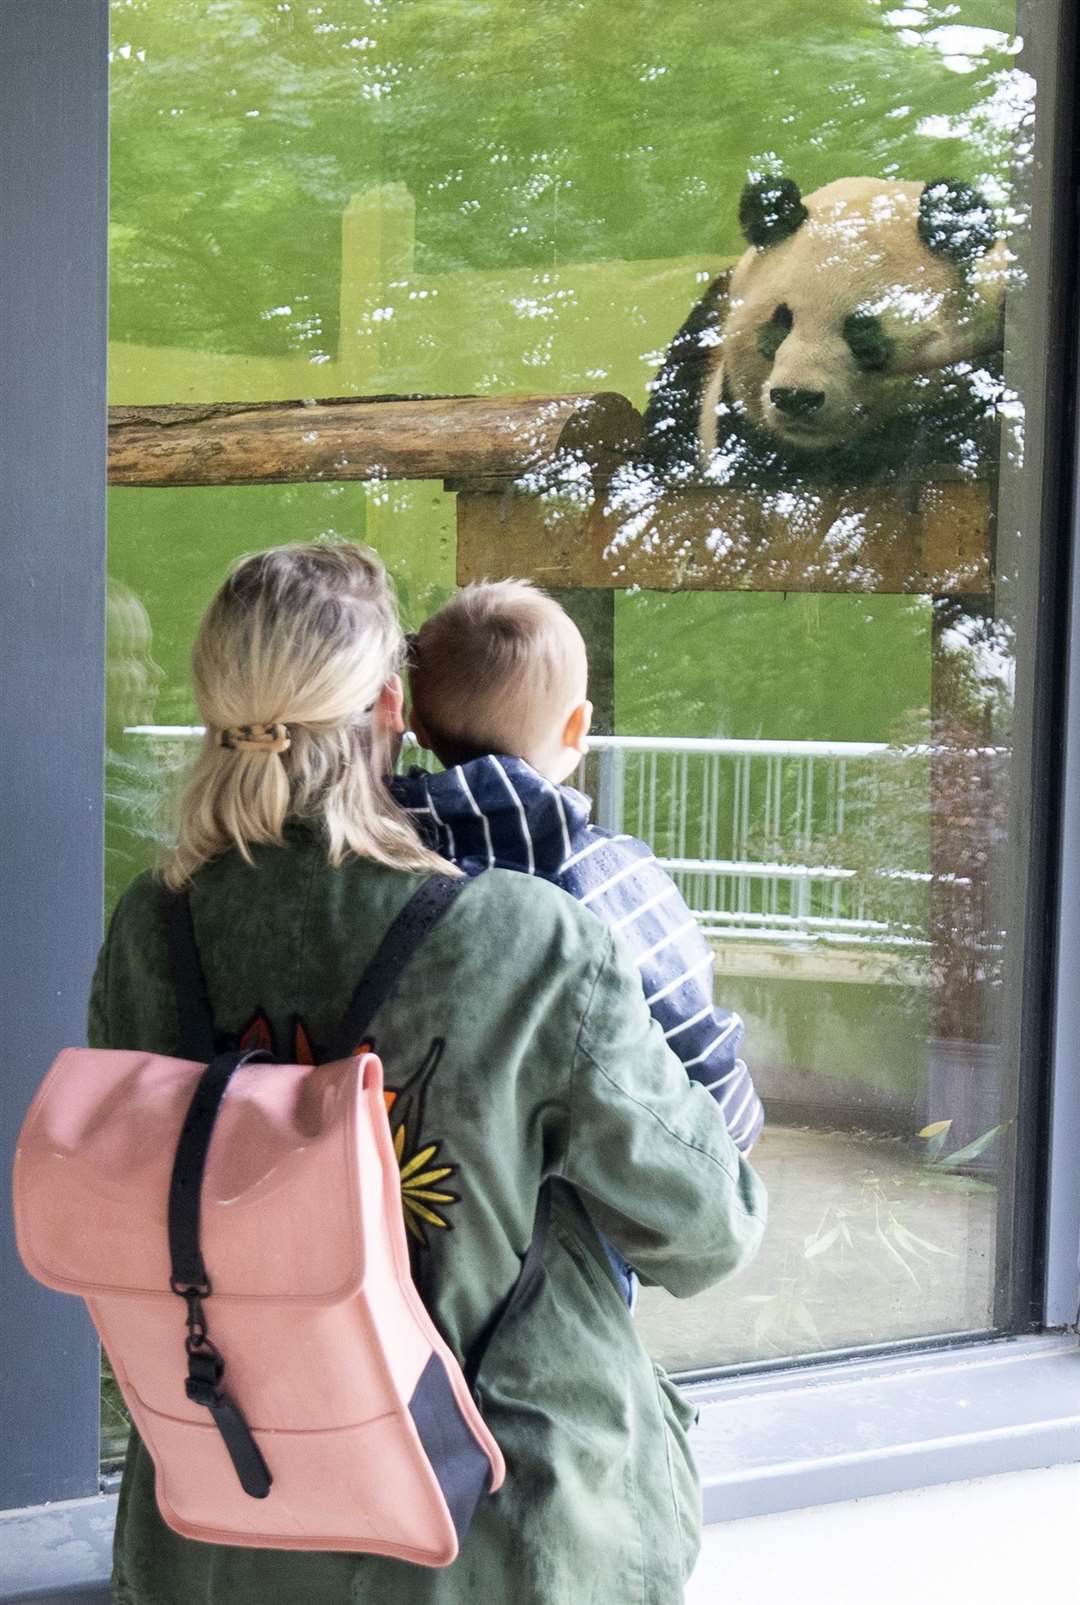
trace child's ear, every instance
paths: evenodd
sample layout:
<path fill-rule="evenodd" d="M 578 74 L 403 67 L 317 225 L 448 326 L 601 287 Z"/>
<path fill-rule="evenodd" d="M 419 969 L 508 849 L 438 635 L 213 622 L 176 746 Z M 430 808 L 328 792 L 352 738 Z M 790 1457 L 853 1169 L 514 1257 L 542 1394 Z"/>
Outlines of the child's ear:
<path fill-rule="evenodd" d="M 375 704 L 376 717 L 386 730 L 395 735 L 401 736 L 405 730 L 404 715 L 404 693 L 401 678 L 395 674 L 388 681 L 379 694 Z"/>
<path fill-rule="evenodd" d="M 590 701 L 586 700 L 572 711 L 565 725 L 562 739 L 564 747 L 578 752 L 583 755 L 588 751 L 587 738 L 591 726 L 593 707 Z"/>

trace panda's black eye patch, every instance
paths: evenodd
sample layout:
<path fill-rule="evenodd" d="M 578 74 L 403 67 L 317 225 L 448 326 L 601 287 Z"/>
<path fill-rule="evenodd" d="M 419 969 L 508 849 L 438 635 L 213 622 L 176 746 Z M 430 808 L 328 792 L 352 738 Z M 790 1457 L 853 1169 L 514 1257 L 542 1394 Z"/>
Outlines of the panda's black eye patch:
<path fill-rule="evenodd" d="M 757 344 L 760 354 L 767 360 L 771 361 L 793 326 L 794 318 L 790 308 L 784 303 L 780 303 L 775 309 L 770 319 L 759 327 Z"/>
<path fill-rule="evenodd" d="M 855 313 L 845 318 L 843 326 L 843 336 L 858 366 L 867 371 L 882 371 L 887 367 L 893 351 L 893 342 L 885 332 L 879 318 L 871 314 Z"/>

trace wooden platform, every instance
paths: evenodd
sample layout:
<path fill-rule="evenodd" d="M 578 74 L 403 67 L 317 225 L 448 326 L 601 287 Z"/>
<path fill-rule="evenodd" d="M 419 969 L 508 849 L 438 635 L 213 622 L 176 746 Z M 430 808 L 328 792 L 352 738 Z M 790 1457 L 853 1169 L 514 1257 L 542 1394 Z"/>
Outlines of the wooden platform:
<path fill-rule="evenodd" d="M 785 493 L 691 487 L 666 490 L 635 511 L 603 491 L 582 507 L 567 499 L 546 501 L 509 487 L 501 494 L 459 488 L 457 519 L 457 582 L 525 575 L 546 586 L 589 589 L 718 590 L 980 594 L 990 590 L 991 489 L 986 483 L 939 480 L 913 487 L 878 487 Z"/>
<path fill-rule="evenodd" d="M 625 397 L 611 393 L 551 397 L 350 397 L 313 401 L 110 409 L 109 477 L 114 486 L 164 487 L 437 478 L 457 497 L 457 580 L 526 576 L 563 592 L 629 589 L 983 594 L 990 590 L 992 487 L 942 471 L 908 485 L 803 488 L 797 491 L 720 489 L 704 483 L 663 490 L 626 471 L 640 452 L 641 417 Z"/>

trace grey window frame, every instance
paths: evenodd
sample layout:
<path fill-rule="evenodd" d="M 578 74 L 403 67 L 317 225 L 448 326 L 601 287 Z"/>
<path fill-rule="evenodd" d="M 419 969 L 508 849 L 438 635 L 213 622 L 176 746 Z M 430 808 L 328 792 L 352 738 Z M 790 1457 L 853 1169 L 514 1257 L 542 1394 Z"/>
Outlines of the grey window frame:
<path fill-rule="evenodd" d="M 0 597 L 0 751 L 3 755 L 5 983 L 0 1003 L 5 1160 L 43 1064 L 65 1042 L 82 1039 L 86 985 L 101 932 L 104 660 L 108 0 L 3 0 L 0 72 L 0 149 L 8 225 L 0 239 L 0 363 L 7 404 L 0 415 L 0 477 L 12 544 Z M 1044 259 L 1057 266 L 1046 282 L 1045 329 L 1060 331 L 1046 399 L 1053 415 L 1043 517 L 1056 570 L 1046 569 L 1037 603 L 1042 652 L 1034 736 L 1041 758 L 1031 791 L 1047 808 L 1031 825 L 1046 850 L 1031 880 L 1028 1047 L 1048 1069 L 1031 1079 L 1029 1120 L 1037 1134 L 1017 1230 L 1029 1246 L 1031 1319 L 1021 1335 L 987 1340 L 950 1339 L 690 1382 L 687 1391 L 702 1408 L 696 1443 L 704 1474 L 706 1519 L 713 1521 L 1016 1469 L 1080 1460 L 1080 1197 L 1075 1156 L 1080 1150 L 1080 728 L 1080 335 L 1076 289 L 1077 173 L 1071 165 L 1077 106 L 1065 68 L 1076 42 L 1076 5 L 1070 1 L 1049 144 L 1055 198 Z M 0 1461 L 0 1601 L 51 1588 L 69 1598 L 103 1599 L 116 1497 L 99 1484 L 97 1345 L 80 1305 L 38 1289 L 16 1263 L 7 1186 L 2 1192 L 0 1398 L 7 1447 Z"/>
<path fill-rule="evenodd" d="M 107 0 L 6 0 L 0 14 L 0 172 L 6 222 L 0 234 L 0 370 L 6 390 L 0 421 L 0 474 L 5 582 L 0 588 L 0 748 L 4 865 L 0 881 L 0 921 L 4 934 L 0 1029 L 4 1095 L 0 1112 L 5 1162 L 43 1064 L 64 1045 L 84 1040 L 86 992 L 102 929 L 103 825 L 107 184 Z M 11 1228 L 10 1163 L 4 1163 L 0 1272 L 3 1279 L 0 1412 L 6 1431 L 0 1463 L 0 1508 L 92 1493 L 98 1477 L 98 1355 L 92 1327 L 76 1300 L 58 1299 L 29 1279 L 17 1259 Z"/>

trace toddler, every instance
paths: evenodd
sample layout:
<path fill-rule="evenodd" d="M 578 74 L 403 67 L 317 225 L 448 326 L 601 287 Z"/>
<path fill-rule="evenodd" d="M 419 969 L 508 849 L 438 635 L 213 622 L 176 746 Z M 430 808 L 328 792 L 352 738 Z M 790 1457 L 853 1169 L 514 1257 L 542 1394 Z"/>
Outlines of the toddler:
<path fill-rule="evenodd" d="M 763 1125 L 763 1110 L 738 1050 L 744 1030 L 738 1016 L 712 1004 L 712 954 L 672 879 L 661 869 L 647 845 L 626 835 L 613 835 L 590 823 L 590 800 L 565 784 L 584 756 L 592 711 L 587 695 L 587 660 L 583 637 L 556 601 L 524 581 L 473 584 L 456 594 L 413 638 L 410 659 L 411 727 L 420 745 L 434 752 L 446 771 L 435 776 L 415 768 L 394 782 L 395 794 L 433 845 L 470 876 L 496 866 L 539 876 L 563 888 L 617 932 L 636 957 L 648 1006 L 689 1074 L 717 1099 L 736 1146 L 748 1153 Z M 632 1305 L 636 1283 L 628 1267 L 608 1248 Z"/>

